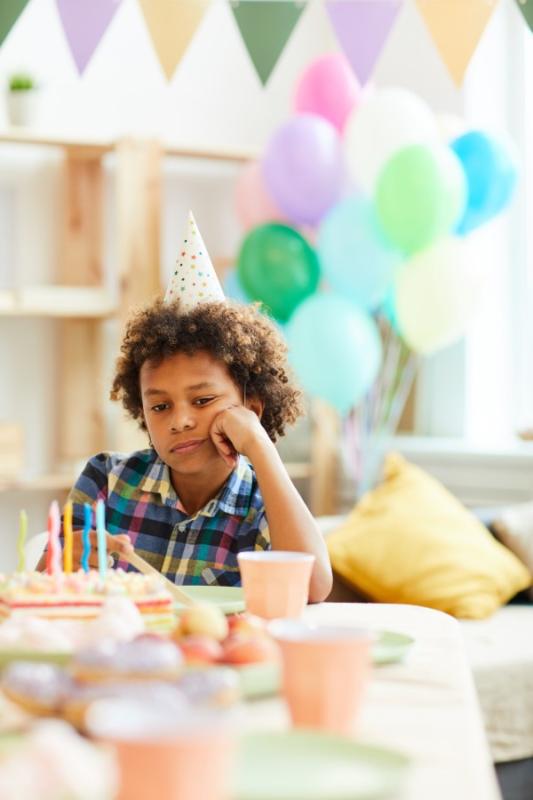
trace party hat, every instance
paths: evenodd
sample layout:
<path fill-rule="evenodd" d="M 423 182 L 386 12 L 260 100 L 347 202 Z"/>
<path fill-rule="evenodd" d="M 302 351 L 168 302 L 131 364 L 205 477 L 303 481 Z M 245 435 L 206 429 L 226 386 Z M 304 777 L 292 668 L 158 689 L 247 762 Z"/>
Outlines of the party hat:
<path fill-rule="evenodd" d="M 221 286 L 192 212 L 190 211 L 181 249 L 178 256 L 175 269 L 170 279 L 164 299 L 166 303 L 180 299 L 180 309 L 187 311 L 191 310 L 202 302 L 213 301 L 224 301 L 225 297 Z"/>

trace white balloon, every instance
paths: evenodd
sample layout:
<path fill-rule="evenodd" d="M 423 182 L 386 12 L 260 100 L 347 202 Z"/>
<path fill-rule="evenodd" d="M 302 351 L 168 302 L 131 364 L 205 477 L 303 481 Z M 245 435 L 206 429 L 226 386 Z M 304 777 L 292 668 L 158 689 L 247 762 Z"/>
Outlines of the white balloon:
<path fill-rule="evenodd" d="M 396 88 L 388 88 L 369 93 L 351 115 L 346 125 L 344 137 L 349 168 L 359 187 L 372 195 L 380 172 L 384 165 L 395 152 L 410 145 L 431 142 L 439 142 L 440 136 L 435 117 L 427 104 L 414 94 L 404 89 Z"/>
<path fill-rule="evenodd" d="M 395 286 L 395 308 L 397 321 L 402 337 L 413 350 L 419 353 L 428 354 L 445 347 L 462 337 L 479 303 L 479 297 L 484 275 L 477 261 L 468 256 L 469 245 L 460 239 L 451 237 L 439 240 L 434 246 L 418 253 L 403 266 L 397 275 Z"/>

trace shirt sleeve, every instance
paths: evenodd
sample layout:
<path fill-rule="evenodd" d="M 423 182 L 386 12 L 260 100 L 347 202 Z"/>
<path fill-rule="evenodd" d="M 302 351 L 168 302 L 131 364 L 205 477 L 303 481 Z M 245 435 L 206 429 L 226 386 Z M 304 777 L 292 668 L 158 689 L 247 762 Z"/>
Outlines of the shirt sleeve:
<path fill-rule="evenodd" d="M 93 507 L 98 499 L 106 500 L 108 491 L 108 456 L 105 452 L 91 458 L 87 463 L 69 494 L 68 500 L 73 504 L 73 529 L 83 529 L 84 521 L 84 504 L 88 503 Z"/>
<path fill-rule="evenodd" d="M 271 550 L 271 545 L 268 524 L 265 512 L 263 511 L 260 517 L 258 527 L 258 531 L 254 547 L 254 551 L 267 550 Z"/>

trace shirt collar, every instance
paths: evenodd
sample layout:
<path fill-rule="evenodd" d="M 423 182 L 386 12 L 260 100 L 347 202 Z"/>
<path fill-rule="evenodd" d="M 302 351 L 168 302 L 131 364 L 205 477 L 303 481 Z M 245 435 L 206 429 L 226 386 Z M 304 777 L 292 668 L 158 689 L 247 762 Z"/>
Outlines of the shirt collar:
<path fill-rule="evenodd" d="M 243 456 L 239 456 L 237 465 L 215 498 L 211 499 L 195 516 L 201 515 L 213 517 L 219 508 L 227 514 L 246 517 L 249 511 L 251 496 L 251 488 L 253 481 L 253 473 L 251 465 Z M 161 460 L 154 451 L 154 460 L 143 478 L 139 483 L 139 488 L 143 491 L 159 494 L 164 504 L 170 499 L 173 504 L 179 503 L 179 499 L 170 480 L 170 473 L 168 465 Z"/>

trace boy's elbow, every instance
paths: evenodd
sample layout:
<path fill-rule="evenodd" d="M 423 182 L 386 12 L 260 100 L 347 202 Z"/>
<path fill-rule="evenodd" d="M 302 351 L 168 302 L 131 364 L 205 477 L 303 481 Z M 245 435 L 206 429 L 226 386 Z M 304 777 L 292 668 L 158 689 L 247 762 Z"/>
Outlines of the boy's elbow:
<path fill-rule="evenodd" d="M 331 567 L 329 562 L 321 567 L 319 574 L 315 573 L 312 577 L 309 594 L 309 603 L 317 603 L 325 601 L 331 592 L 333 584 L 333 577 Z"/>

